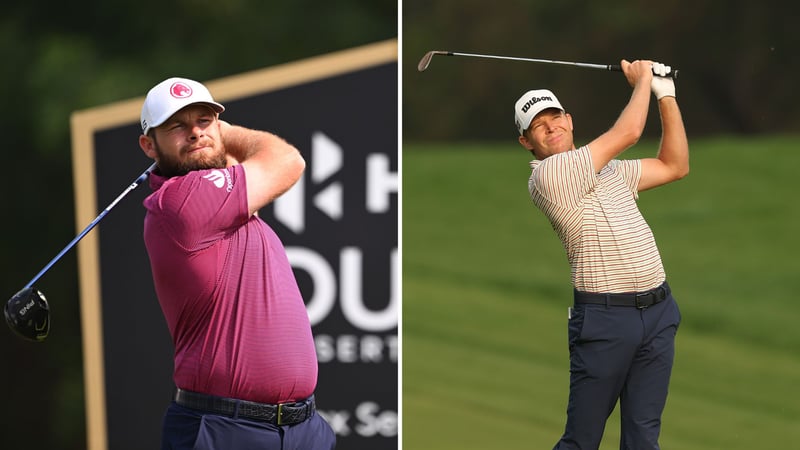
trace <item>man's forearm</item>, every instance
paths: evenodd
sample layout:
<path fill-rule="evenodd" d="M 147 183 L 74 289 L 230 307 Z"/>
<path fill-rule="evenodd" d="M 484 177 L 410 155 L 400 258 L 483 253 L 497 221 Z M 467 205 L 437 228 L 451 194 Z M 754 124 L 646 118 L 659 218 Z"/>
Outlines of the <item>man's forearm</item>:
<path fill-rule="evenodd" d="M 641 83 L 635 86 L 630 98 L 629 102 L 623 110 L 617 120 L 615 126 L 631 134 L 636 135 L 636 140 L 641 135 L 645 127 L 650 103 L 650 90 L 648 85 Z"/>
<path fill-rule="evenodd" d="M 279 157 L 287 153 L 297 153 L 296 149 L 281 138 L 268 132 L 250 129 L 239 126 L 231 125 L 221 121 L 221 130 L 222 138 L 227 154 L 240 163 L 249 159 L 260 152 L 273 152 L 275 157 Z"/>
<path fill-rule="evenodd" d="M 658 101 L 658 105 L 661 119 L 662 133 L 662 138 L 658 155 L 658 159 L 678 173 L 685 175 L 689 169 L 689 158 L 688 141 L 680 110 L 675 97 L 664 97 Z"/>

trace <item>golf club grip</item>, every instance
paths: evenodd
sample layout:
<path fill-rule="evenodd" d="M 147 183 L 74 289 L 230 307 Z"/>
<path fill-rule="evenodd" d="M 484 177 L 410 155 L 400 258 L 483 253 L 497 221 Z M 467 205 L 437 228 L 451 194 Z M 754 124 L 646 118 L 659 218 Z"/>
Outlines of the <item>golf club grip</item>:
<path fill-rule="evenodd" d="M 678 69 L 673 69 L 669 70 L 671 71 L 666 75 L 669 77 L 673 78 L 675 81 L 678 77 Z M 621 72 L 622 70 L 621 65 L 608 65 L 607 68 L 610 71 L 614 71 Z"/>

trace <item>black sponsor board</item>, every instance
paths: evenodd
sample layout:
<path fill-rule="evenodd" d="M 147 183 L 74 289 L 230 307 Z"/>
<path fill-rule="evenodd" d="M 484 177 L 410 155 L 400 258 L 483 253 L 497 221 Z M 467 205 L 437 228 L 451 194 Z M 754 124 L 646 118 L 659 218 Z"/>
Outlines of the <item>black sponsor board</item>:
<path fill-rule="evenodd" d="M 396 41 L 392 40 L 293 64 L 205 83 L 226 109 L 221 118 L 235 124 L 274 132 L 298 147 L 307 162 L 306 172 L 296 186 L 258 214 L 282 237 L 311 319 L 319 361 L 318 408 L 337 433 L 338 449 L 396 449 L 398 440 L 398 317 L 399 313 L 398 206 L 398 122 Z M 152 191 L 146 182 L 126 196 L 78 248 L 79 257 L 87 406 L 88 441 L 90 450 L 158 448 L 162 417 L 173 393 L 171 340 L 154 292 L 149 263 L 142 238 L 143 200 Z M 76 113 L 73 117 L 73 142 L 77 219 L 88 223 L 151 163 L 138 148 L 140 99 Z"/>

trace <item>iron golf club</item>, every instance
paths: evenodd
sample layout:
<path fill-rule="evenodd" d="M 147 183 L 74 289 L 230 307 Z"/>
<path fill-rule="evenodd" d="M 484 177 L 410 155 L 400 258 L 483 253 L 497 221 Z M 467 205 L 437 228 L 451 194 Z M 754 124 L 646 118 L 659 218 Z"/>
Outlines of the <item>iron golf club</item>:
<path fill-rule="evenodd" d="M 154 163 L 132 183 L 112 202 L 85 228 L 54 257 L 41 271 L 6 303 L 4 310 L 6 322 L 15 333 L 24 338 L 32 341 L 41 342 L 48 336 L 50 328 L 50 322 L 49 305 L 43 293 L 33 286 L 49 269 L 99 223 L 120 200 L 142 183 L 156 167 L 156 163 Z"/>
<path fill-rule="evenodd" d="M 421 59 L 418 64 L 418 71 L 423 72 L 430 66 L 432 58 L 436 55 L 453 56 L 459 56 L 483 58 L 520 61 L 549 64 L 564 65 L 610 71 L 623 71 L 620 65 L 611 65 L 573 62 L 552 60 L 529 58 L 468 53 L 464 53 L 448 51 L 428 51 Z M 673 68 L 666 74 L 676 80 L 678 76 L 678 70 Z"/>

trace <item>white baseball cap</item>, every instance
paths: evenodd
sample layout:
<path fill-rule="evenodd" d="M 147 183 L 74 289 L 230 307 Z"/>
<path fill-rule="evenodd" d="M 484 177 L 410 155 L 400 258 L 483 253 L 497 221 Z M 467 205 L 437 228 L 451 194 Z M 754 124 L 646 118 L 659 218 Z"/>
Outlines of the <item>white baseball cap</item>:
<path fill-rule="evenodd" d="M 529 126 L 536 115 L 546 109 L 556 108 L 564 112 L 564 109 L 556 97 L 550 90 L 544 89 L 531 90 L 522 95 L 515 103 L 515 124 L 521 136 Z"/>
<path fill-rule="evenodd" d="M 186 106 L 197 103 L 207 104 L 219 114 L 225 110 L 224 106 L 215 102 L 207 88 L 199 82 L 184 78 L 173 77 L 163 81 L 155 86 L 148 92 L 141 111 L 141 120 L 142 132 L 146 135 L 149 130 L 162 124 L 175 113 Z"/>

